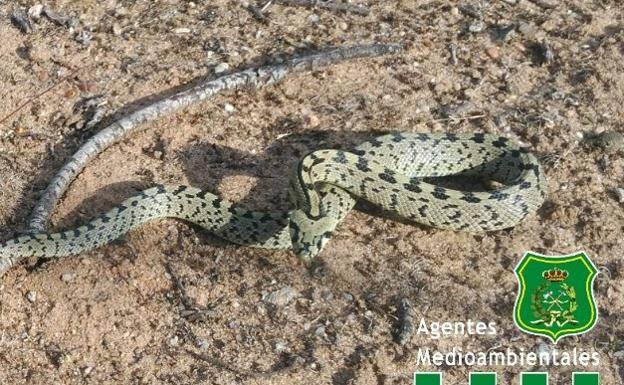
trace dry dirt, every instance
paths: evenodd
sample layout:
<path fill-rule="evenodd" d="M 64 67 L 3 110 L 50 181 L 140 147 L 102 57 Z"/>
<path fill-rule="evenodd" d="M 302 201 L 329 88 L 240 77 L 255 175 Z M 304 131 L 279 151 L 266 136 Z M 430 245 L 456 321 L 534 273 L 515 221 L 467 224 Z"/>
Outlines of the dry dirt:
<path fill-rule="evenodd" d="M 608 130 L 622 131 L 624 95 L 624 13 L 619 1 L 541 0 L 552 8 L 529 1 L 387 1 L 372 5 L 367 17 L 279 5 L 270 5 L 267 24 L 257 21 L 238 1 L 109 0 L 49 1 L 52 9 L 75 18 L 73 31 L 43 17 L 27 35 L 10 23 L 8 15 L 17 5 L 29 9 L 36 1 L 0 1 L 0 118 L 50 86 L 58 85 L 1 123 L 1 235 L 5 240 L 25 229 L 30 211 L 48 180 L 97 128 L 84 129 L 84 110 L 77 107 L 83 99 L 101 95 L 107 102 L 107 122 L 140 103 L 201 76 L 213 77 L 216 65 L 227 62 L 231 70 L 325 47 L 374 42 L 401 42 L 406 50 L 393 57 L 354 61 L 296 76 L 262 90 L 230 92 L 153 123 L 101 154 L 74 182 L 53 216 L 53 228 L 68 228 L 88 220 L 144 188 L 157 184 L 188 184 L 212 190 L 257 209 L 287 209 L 286 184 L 289 165 L 310 148 L 356 144 L 380 131 L 437 132 L 490 132 L 508 136 L 529 146 L 545 160 L 550 193 L 542 210 L 512 230 L 478 235 L 435 230 L 394 221 L 369 208 L 350 214 L 313 269 L 307 269 L 290 252 L 272 252 L 232 246 L 180 221 L 158 220 L 132 232 L 120 242 L 74 258 L 43 262 L 29 261 L 9 271 L 0 280 L 0 383 L 264 384 L 321 383 L 335 384 L 409 384 L 416 368 L 416 356 L 418 347 L 473 349 L 550 349 L 550 342 L 517 331 L 511 317 L 517 283 L 512 269 L 526 250 L 558 255 L 585 249 L 601 271 L 594 287 L 601 317 L 595 329 L 583 336 L 566 338 L 556 346 L 563 351 L 575 348 L 598 351 L 602 384 L 620 384 L 624 379 L 624 264 L 624 209 L 613 190 L 624 183 L 624 158 L 581 143 L 583 134 Z M 404 346 L 395 341 L 400 299 L 410 300 L 414 320 L 480 320 L 498 323 L 498 336 L 432 338 L 413 334 Z M 520 370 L 550 370 L 552 384 L 568 384 L 573 367 L 495 367 L 502 383 L 516 384 Z M 466 384 L 467 366 L 445 368 L 445 384 Z M 451 58 L 450 44 L 456 45 L 456 62 Z"/>

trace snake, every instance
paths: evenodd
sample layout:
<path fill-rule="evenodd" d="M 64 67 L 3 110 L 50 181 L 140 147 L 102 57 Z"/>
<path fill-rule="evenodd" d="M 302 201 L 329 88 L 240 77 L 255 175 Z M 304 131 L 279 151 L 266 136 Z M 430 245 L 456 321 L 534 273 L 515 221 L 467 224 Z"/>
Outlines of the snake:
<path fill-rule="evenodd" d="M 511 228 L 536 211 L 544 201 L 546 193 L 546 181 L 537 158 L 528 150 L 506 137 L 483 133 L 424 133 L 393 132 L 372 138 L 350 150 L 328 149 L 315 150 L 297 160 L 288 177 L 288 195 L 292 208 L 287 211 L 255 211 L 238 205 L 208 191 L 188 186 L 157 186 L 143 191 L 82 226 L 67 231 L 23 235 L 0 243 L 0 272 L 26 257 L 54 258 L 78 255 L 110 243 L 142 224 L 158 218 L 178 218 L 200 226 L 220 238 L 238 245 L 281 250 L 290 249 L 305 261 L 310 261 L 322 251 L 338 226 L 353 208 L 358 200 L 365 200 L 398 218 L 439 229 L 480 233 Z M 458 179 L 491 181 L 495 188 L 460 189 L 442 182 Z"/>

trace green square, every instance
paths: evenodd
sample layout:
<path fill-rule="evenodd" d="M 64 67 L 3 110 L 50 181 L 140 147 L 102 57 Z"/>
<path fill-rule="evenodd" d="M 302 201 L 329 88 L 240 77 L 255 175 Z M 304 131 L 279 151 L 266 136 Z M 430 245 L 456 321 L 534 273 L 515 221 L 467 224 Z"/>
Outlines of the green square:
<path fill-rule="evenodd" d="M 600 382 L 599 377 L 599 373 L 573 373 L 573 380 L 572 384 L 575 385 L 599 385 Z"/>
<path fill-rule="evenodd" d="M 414 375 L 414 385 L 441 385 L 441 372 L 416 372 Z"/>
<path fill-rule="evenodd" d="M 469 385 L 496 385 L 496 374 L 494 373 L 483 373 L 471 372 L 470 374 L 470 378 Z"/>
<path fill-rule="evenodd" d="M 548 377 L 547 373 L 540 373 L 534 372 L 536 373 L 521 373 L 521 385 L 548 385 Z"/>

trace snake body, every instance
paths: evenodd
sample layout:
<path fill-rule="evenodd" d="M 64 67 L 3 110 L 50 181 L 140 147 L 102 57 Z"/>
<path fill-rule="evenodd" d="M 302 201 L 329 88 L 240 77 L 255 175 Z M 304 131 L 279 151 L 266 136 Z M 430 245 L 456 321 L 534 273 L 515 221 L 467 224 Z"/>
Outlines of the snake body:
<path fill-rule="evenodd" d="M 436 228 L 473 232 L 484 232 L 512 227 L 539 208 L 544 199 L 546 182 L 537 159 L 530 153 L 506 138 L 487 134 L 427 134 L 395 133 L 374 138 L 350 151 L 334 150 L 317 150 L 301 158 L 293 169 L 289 181 L 289 196 L 294 208 L 288 212 L 259 212 L 240 207 L 207 191 L 187 186 L 158 186 L 144 191 L 81 227 L 52 234 L 36 234 L 20 236 L 0 244 L 0 273 L 24 257 L 32 256 L 48 258 L 76 255 L 110 243 L 130 230 L 150 220 L 166 217 L 182 219 L 197 224 L 221 238 L 237 244 L 270 249 L 291 249 L 302 258 L 309 259 L 320 253 L 336 227 L 354 206 L 357 199 L 366 200 L 399 217 Z M 493 180 L 502 186 L 489 191 L 465 191 L 442 187 L 435 178 L 455 176 Z"/>

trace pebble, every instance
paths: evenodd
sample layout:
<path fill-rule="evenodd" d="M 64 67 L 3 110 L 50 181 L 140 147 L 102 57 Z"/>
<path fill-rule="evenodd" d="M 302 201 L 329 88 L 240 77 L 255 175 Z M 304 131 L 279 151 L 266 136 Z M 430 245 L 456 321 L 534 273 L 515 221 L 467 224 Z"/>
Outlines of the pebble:
<path fill-rule="evenodd" d="M 530 39 L 534 38 L 537 32 L 537 29 L 535 25 L 522 21 L 520 23 L 519 21 L 517 28 L 520 33 L 525 37 L 529 39 Z"/>
<path fill-rule="evenodd" d="M 499 58 L 500 56 L 500 49 L 497 47 L 491 47 L 487 49 L 486 48 L 486 52 L 489 57 L 495 60 Z"/>
<path fill-rule="evenodd" d="M 33 26 L 27 14 L 20 8 L 16 8 L 11 14 L 10 18 L 13 24 L 19 28 L 23 33 L 29 34 L 33 32 Z"/>
<path fill-rule="evenodd" d="M 217 74 L 223 73 L 229 70 L 229 64 L 224 62 L 219 64 L 214 68 L 214 72 Z"/>
<path fill-rule="evenodd" d="M 32 303 L 36 302 L 37 298 L 37 292 L 35 291 L 28 291 L 26 295 L 27 300 Z"/>
<path fill-rule="evenodd" d="M 112 24 L 112 31 L 115 36 L 120 36 L 123 32 L 123 30 L 120 24 L 116 22 Z"/>
<path fill-rule="evenodd" d="M 169 339 L 168 344 L 173 347 L 178 346 L 179 342 L 179 340 L 178 336 L 173 336 L 173 337 Z"/>
<path fill-rule="evenodd" d="M 312 15 L 308 16 L 308 21 L 311 23 L 315 24 L 320 22 L 320 17 L 316 14 L 310 14 Z"/>
<path fill-rule="evenodd" d="M 280 353 L 284 352 L 288 350 L 287 344 L 286 343 L 282 341 L 279 341 L 275 343 L 274 353 Z"/>
<path fill-rule="evenodd" d="M 83 30 L 77 34 L 75 38 L 75 40 L 81 44 L 86 45 L 90 44 L 93 38 L 93 33 L 87 30 Z"/>
<path fill-rule="evenodd" d="M 177 28 L 172 31 L 176 34 L 187 34 L 191 33 L 191 29 L 190 28 L 182 27 L 181 28 Z"/>
<path fill-rule="evenodd" d="M 340 22 L 338 25 L 338 26 L 342 31 L 346 31 L 348 28 L 349 27 L 347 23 L 345 22 Z"/>
<path fill-rule="evenodd" d="M 66 272 L 62 274 L 61 278 L 63 282 L 70 282 L 75 279 L 76 275 L 74 272 Z"/>
<path fill-rule="evenodd" d="M 228 113 L 234 113 L 236 111 L 235 107 L 231 104 L 229 103 L 225 103 L 224 106 L 224 110 Z"/>
<path fill-rule="evenodd" d="M 36 21 L 41 17 L 43 10 L 43 4 L 37 4 L 33 6 L 31 6 L 28 10 L 28 16 L 32 19 Z"/>
<path fill-rule="evenodd" d="M 470 23 L 468 26 L 468 31 L 472 33 L 478 33 L 483 31 L 485 27 L 485 24 L 481 21 L 477 21 Z"/>
<path fill-rule="evenodd" d="M 208 341 L 204 339 L 199 339 L 197 342 L 197 347 L 202 350 L 205 350 L 209 348 L 209 346 L 210 346 Z"/>
<path fill-rule="evenodd" d="M 278 290 L 272 292 L 264 296 L 263 300 L 267 303 L 274 305 L 279 307 L 287 305 L 291 300 L 295 298 L 296 294 L 295 290 L 290 286 L 286 286 Z"/>
<path fill-rule="evenodd" d="M 87 376 L 91 375 L 90 374 L 93 370 L 95 366 L 94 364 L 90 363 L 83 368 L 83 376 L 87 377 Z"/>
<path fill-rule="evenodd" d="M 320 124 L 320 120 L 318 116 L 312 113 L 307 113 L 309 114 L 304 114 L 303 118 L 304 124 L 305 124 L 307 128 L 315 128 L 319 126 Z"/>
<path fill-rule="evenodd" d="M 624 188 L 620 187 L 618 187 L 615 189 L 615 193 L 618 199 L 619 204 L 620 203 L 624 203 Z"/>

